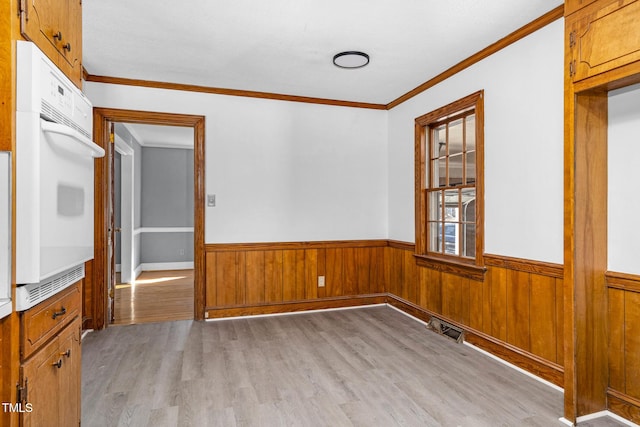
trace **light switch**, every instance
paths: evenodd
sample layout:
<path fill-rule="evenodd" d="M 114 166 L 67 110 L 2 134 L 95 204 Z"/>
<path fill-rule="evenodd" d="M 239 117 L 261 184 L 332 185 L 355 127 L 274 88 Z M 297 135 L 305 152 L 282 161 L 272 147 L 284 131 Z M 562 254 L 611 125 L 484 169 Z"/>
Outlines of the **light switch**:
<path fill-rule="evenodd" d="M 216 195 L 214 194 L 208 194 L 207 197 L 207 206 L 210 207 L 215 207 L 216 203 Z"/>

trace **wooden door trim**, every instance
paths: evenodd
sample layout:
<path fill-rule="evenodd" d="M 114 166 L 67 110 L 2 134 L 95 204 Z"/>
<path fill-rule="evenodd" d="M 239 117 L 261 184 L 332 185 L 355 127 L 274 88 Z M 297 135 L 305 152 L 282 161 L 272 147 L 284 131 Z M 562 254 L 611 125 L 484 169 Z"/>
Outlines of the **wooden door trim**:
<path fill-rule="evenodd" d="M 109 143 L 107 122 L 113 122 L 192 127 L 194 131 L 194 319 L 199 320 L 204 319 L 205 288 L 204 283 L 204 226 L 205 120 L 205 116 L 131 110 L 102 108 L 95 107 L 94 112 L 94 141 L 103 148 Z M 103 329 L 106 325 L 107 305 L 108 301 L 105 284 L 107 271 L 106 267 L 107 257 L 106 232 L 107 186 L 103 185 L 106 178 L 107 158 L 96 159 L 95 170 L 95 211 L 94 236 L 95 246 L 92 273 L 89 281 L 92 293 L 93 329 Z"/>

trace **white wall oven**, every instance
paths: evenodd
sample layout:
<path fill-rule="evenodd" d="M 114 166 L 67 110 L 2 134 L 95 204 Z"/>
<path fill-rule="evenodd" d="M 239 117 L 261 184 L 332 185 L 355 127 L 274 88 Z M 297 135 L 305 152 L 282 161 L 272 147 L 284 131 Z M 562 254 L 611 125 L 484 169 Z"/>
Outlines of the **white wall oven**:
<path fill-rule="evenodd" d="M 84 277 L 84 263 L 94 257 L 94 159 L 104 156 L 104 150 L 92 141 L 92 104 L 32 42 L 17 41 L 16 177 L 16 280 L 17 284 L 16 307 L 18 311 L 24 310 L 47 298 Z"/>

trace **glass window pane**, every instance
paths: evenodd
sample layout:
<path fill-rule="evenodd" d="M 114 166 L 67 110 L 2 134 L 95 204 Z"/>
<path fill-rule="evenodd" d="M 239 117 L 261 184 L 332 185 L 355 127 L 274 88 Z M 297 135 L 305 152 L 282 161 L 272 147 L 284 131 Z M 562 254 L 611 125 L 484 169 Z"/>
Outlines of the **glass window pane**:
<path fill-rule="evenodd" d="M 475 150 L 471 152 L 467 152 L 466 156 L 465 175 L 467 184 L 472 184 L 476 182 L 476 155 Z"/>
<path fill-rule="evenodd" d="M 458 190 L 444 190 L 445 206 L 445 216 L 444 221 L 451 222 L 455 222 L 459 221 L 459 217 L 458 210 L 459 208 L 460 194 Z"/>
<path fill-rule="evenodd" d="M 435 222 L 429 222 L 428 226 L 429 228 L 429 251 L 434 252 L 442 252 L 442 235 L 438 232 L 442 230 L 441 223 Z"/>
<path fill-rule="evenodd" d="M 467 116 L 465 126 L 466 124 L 466 135 L 465 133 L 466 140 L 466 144 L 465 151 L 469 152 L 470 151 L 474 151 L 476 142 L 475 139 L 475 114 Z"/>
<path fill-rule="evenodd" d="M 476 192 L 475 188 L 466 188 L 461 190 L 461 200 L 462 204 L 461 221 L 466 222 L 475 223 L 476 219 Z"/>
<path fill-rule="evenodd" d="M 459 244 L 458 233 L 459 223 L 444 223 L 444 253 L 451 255 L 459 255 Z"/>
<path fill-rule="evenodd" d="M 458 154 L 463 152 L 463 124 L 462 119 L 458 119 L 449 123 L 448 134 L 448 154 L 451 155 Z"/>
<path fill-rule="evenodd" d="M 434 160 L 434 164 L 438 163 L 436 167 L 438 171 L 437 179 L 435 175 L 433 183 L 435 187 L 443 187 L 447 186 L 446 167 L 446 156 L 445 158 L 441 158 L 437 160 Z"/>
<path fill-rule="evenodd" d="M 432 149 L 431 158 L 435 158 L 442 157 L 446 155 L 446 125 L 442 125 L 433 129 L 432 138 Z"/>
<path fill-rule="evenodd" d="M 443 193 L 440 191 L 428 192 L 429 201 L 428 199 L 429 213 L 428 218 L 430 221 L 435 220 L 442 220 L 442 199 Z"/>
<path fill-rule="evenodd" d="M 463 232 L 462 241 L 462 255 L 468 257 L 475 258 L 476 233 L 476 228 L 475 224 L 463 224 L 462 227 Z"/>
<path fill-rule="evenodd" d="M 449 186 L 459 185 L 463 184 L 463 154 L 458 154 L 449 157 Z"/>
<path fill-rule="evenodd" d="M 437 160 L 432 160 L 430 163 L 431 180 L 428 180 L 427 186 L 430 188 L 440 186 L 440 174 L 445 172 L 443 169 L 441 172 L 439 165 L 439 161 Z"/>

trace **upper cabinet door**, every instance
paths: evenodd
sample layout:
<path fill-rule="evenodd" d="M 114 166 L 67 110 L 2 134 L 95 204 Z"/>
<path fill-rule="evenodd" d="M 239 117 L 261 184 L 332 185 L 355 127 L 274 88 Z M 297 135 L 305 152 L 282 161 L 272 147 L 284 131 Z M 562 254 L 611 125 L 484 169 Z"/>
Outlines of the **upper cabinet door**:
<path fill-rule="evenodd" d="M 82 29 L 81 0 L 21 0 L 21 32 L 25 38 L 34 42 L 77 86 L 81 88 L 82 68 L 81 56 L 82 48 Z"/>
<path fill-rule="evenodd" d="M 587 6 L 597 1 L 598 0 L 566 0 L 565 3 L 565 9 L 564 13 L 566 17 L 567 16 L 582 8 Z"/>
<path fill-rule="evenodd" d="M 82 12 L 80 0 L 68 0 L 68 12 L 61 17 L 60 23 L 62 28 L 66 28 L 67 33 L 62 43 L 61 58 L 60 68 L 67 74 L 65 67 L 69 67 L 73 76 L 71 79 L 75 81 L 76 75 L 79 81 L 82 75 L 81 52 L 82 54 Z"/>
<path fill-rule="evenodd" d="M 566 27 L 569 32 L 569 40 L 570 60 L 569 67 L 571 79 L 575 82 L 621 67 L 636 62 L 640 61 L 640 31 L 637 31 L 637 21 L 640 14 L 640 0 L 619 0 L 612 2 L 602 1 L 603 6 L 598 8 L 590 7 L 566 18 Z"/>

